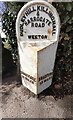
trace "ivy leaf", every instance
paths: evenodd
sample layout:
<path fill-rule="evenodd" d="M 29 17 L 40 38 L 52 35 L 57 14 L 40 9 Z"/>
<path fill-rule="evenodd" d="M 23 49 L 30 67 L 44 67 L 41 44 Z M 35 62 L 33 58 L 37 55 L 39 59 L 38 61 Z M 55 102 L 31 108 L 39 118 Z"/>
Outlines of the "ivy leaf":
<path fill-rule="evenodd" d="M 71 18 L 67 15 L 64 19 L 63 23 L 61 24 L 64 24 Z"/>
<path fill-rule="evenodd" d="M 6 38 L 4 42 L 2 40 L 3 45 L 4 44 L 4 48 L 9 49 L 11 49 L 11 47 L 7 39 Z"/>
<path fill-rule="evenodd" d="M 72 30 L 72 26 L 71 25 L 67 27 L 66 32 L 70 32 Z"/>
<path fill-rule="evenodd" d="M 67 11 L 71 11 L 72 10 L 72 6 L 69 2 L 66 7 Z"/>
<path fill-rule="evenodd" d="M 68 34 L 65 34 L 64 40 L 69 40 L 70 38 Z"/>
<path fill-rule="evenodd" d="M 72 24 L 72 19 L 71 19 L 67 22 L 70 24 Z"/>

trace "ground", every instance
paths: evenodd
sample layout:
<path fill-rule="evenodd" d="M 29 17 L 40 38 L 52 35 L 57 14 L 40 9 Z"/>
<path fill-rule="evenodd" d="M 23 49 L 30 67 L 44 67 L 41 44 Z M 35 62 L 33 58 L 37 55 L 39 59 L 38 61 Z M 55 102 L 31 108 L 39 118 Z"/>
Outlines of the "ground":
<path fill-rule="evenodd" d="M 3 94 L 0 96 L 0 99 L 2 96 L 2 101 L 0 106 L 2 107 L 2 118 L 72 118 L 73 116 L 73 95 L 66 95 L 62 97 L 63 98 L 57 97 L 55 99 L 55 96 L 52 90 L 51 91 L 52 87 L 52 86 L 43 92 L 38 96 L 36 96 L 32 93 L 19 82 L 18 81 L 16 75 L 13 76 L 7 77 L 3 79 L 3 84 L 0 88 L 0 92 Z M 0 113 L 1 115 L 1 111 Z"/>
<path fill-rule="evenodd" d="M 16 68 L 14 64 L 13 63 L 10 52 L 8 50 L 4 49 L 3 48 L 2 55 L 3 53 L 2 62 L 0 61 L 0 67 L 2 63 L 2 65 L 3 77 L 2 82 L 0 77 L 0 98 L 1 102 L 0 103 L 0 107 L 2 108 L 2 112 L 0 108 L 0 119 L 1 117 L 4 118 L 73 118 L 73 83 L 72 70 L 73 64 L 71 66 L 71 63 L 73 63 L 72 57 L 72 55 L 66 56 L 66 55 L 68 52 L 65 48 L 63 44 L 59 44 L 56 60 L 54 69 L 52 85 L 44 91 L 38 96 L 36 96 L 32 93 L 26 88 L 24 87 L 18 78 L 16 72 Z M 69 42 L 66 41 L 66 46 L 68 45 L 69 47 Z M 1 73 L 1 68 L 0 70 L 0 75 Z"/>

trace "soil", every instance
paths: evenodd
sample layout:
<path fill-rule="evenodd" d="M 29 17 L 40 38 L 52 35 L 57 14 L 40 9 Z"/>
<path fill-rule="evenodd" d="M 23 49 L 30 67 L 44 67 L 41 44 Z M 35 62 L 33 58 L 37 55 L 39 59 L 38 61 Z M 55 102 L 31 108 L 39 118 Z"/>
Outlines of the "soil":
<path fill-rule="evenodd" d="M 0 87 L 0 91 L 2 94 L 1 93 L 0 98 L 2 98 L 1 104 L 0 105 L 2 109 L 2 118 L 72 118 L 73 116 L 73 95 L 62 95 L 63 91 L 62 90 L 62 86 L 60 83 L 59 85 L 57 84 L 50 86 L 50 87 L 40 94 L 41 95 L 36 96 L 32 93 L 26 88 L 22 85 L 20 81 L 19 82 L 16 75 L 12 75 L 14 76 L 7 76 L 7 77 L 3 79 L 3 83 Z M 1 115 L 1 110 L 0 112 L 0 117 Z"/>

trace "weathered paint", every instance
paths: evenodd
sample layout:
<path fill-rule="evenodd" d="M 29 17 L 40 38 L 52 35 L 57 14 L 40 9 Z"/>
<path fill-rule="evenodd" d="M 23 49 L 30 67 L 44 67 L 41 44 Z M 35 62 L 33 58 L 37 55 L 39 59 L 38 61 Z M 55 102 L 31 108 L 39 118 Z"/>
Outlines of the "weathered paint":
<path fill-rule="evenodd" d="M 55 60 L 56 52 L 58 43 L 60 26 L 60 22 L 58 14 L 56 10 L 50 3 L 43 1 L 33 1 L 28 3 L 24 6 L 23 6 L 19 13 L 17 17 L 16 26 L 16 31 L 18 43 L 18 48 L 20 59 L 21 73 L 22 81 L 23 85 L 36 94 L 38 94 L 51 85 L 52 81 L 54 64 Z"/>

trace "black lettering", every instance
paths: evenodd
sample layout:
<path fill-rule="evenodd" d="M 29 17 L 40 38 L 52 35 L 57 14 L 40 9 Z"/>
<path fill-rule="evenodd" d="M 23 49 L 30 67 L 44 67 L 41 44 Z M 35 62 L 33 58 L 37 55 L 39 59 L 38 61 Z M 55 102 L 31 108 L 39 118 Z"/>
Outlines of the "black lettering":
<path fill-rule="evenodd" d="M 43 80 L 42 82 L 41 80 L 40 85 L 43 84 Z"/>
<path fill-rule="evenodd" d="M 50 26 L 51 22 L 49 20 L 48 22 L 48 26 Z"/>
<path fill-rule="evenodd" d="M 32 22 L 28 19 L 27 22 L 28 22 L 27 25 Z"/>
<path fill-rule="evenodd" d="M 45 27 L 45 23 L 31 23 L 31 27 Z"/>
<path fill-rule="evenodd" d="M 53 16 L 52 12 L 50 10 L 48 14 L 50 17 Z"/>
<path fill-rule="evenodd" d="M 38 35 L 35 35 L 35 39 L 38 39 L 37 36 Z"/>
<path fill-rule="evenodd" d="M 53 26 L 53 33 L 56 32 L 56 26 Z"/>
<path fill-rule="evenodd" d="M 44 17 L 43 22 L 45 22 L 45 18 Z"/>
<path fill-rule="evenodd" d="M 32 17 L 30 18 L 31 22 L 33 22 L 33 18 Z"/>
<path fill-rule="evenodd" d="M 33 78 L 34 82 L 36 79 L 37 78 Z"/>
<path fill-rule="evenodd" d="M 49 15 L 52 21 L 53 29 L 52 35 L 56 34 L 56 28 L 55 24 L 56 24 L 55 18 L 50 10 L 48 14 Z"/>
<path fill-rule="evenodd" d="M 25 13 L 26 17 L 27 16 L 32 12 L 31 9 L 32 8 L 28 8 L 26 12 Z"/>
<path fill-rule="evenodd" d="M 20 32 L 20 36 L 23 36 L 23 32 Z"/>
<path fill-rule="evenodd" d="M 36 17 L 32 17 L 34 18 L 34 21 L 36 21 Z"/>
<path fill-rule="evenodd" d="M 52 23 L 47 19 L 46 18 L 46 23 L 48 23 L 48 26 Z"/>
<path fill-rule="evenodd" d="M 41 23 L 43 18 L 41 17 L 40 17 L 40 21 Z"/>
<path fill-rule="evenodd" d="M 41 27 L 41 23 L 40 24 L 39 22 L 38 27 Z"/>
<path fill-rule="evenodd" d="M 34 23 L 31 23 L 31 27 L 34 27 Z"/>
<path fill-rule="evenodd" d="M 57 28 L 55 27 L 57 26 L 53 26 L 53 29 Z"/>
<path fill-rule="evenodd" d="M 47 39 L 47 35 L 28 35 L 28 39 Z"/>
<path fill-rule="evenodd" d="M 35 27 L 38 27 L 38 23 L 35 23 Z"/>
<path fill-rule="evenodd" d="M 24 78 L 29 81 L 31 81 L 26 77 Z"/>
<path fill-rule="evenodd" d="M 44 36 L 42 34 L 41 38 L 44 39 Z"/>
<path fill-rule="evenodd" d="M 43 81 L 46 82 L 48 80 L 46 79 Z"/>
<path fill-rule="evenodd" d="M 27 12 L 26 10 L 25 15 L 28 16 L 28 11 Z"/>
<path fill-rule="evenodd" d="M 50 20 L 46 19 L 46 23 L 48 23 L 48 21 Z"/>
<path fill-rule="evenodd" d="M 53 24 L 56 24 L 56 22 L 57 21 L 53 20 Z"/>
<path fill-rule="evenodd" d="M 32 10 L 32 12 L 36 11 L 35 7 L 33 5 Z"/>
<path fill-rule="evenodd" d="M 40 6 L 37 6 L 37 11 L 40 11 Z"/>
<path fill-rule="evenodd" d="M 44 11 L 44 6 L 41 6 L 41 11 L 45 12 Z"/>
<path fill-rule="evenodd" d="M 32 35 L 32 39 L 35 39 L 34 36 L 35 35 Z"/>
<path fill-rule="evenodd" d="M 38 18 L 37 16 L 36 21 L 39 21 L 39 17 Z"/>
<path fill-rule="evenodd" d="M 28 15 L 32 13 L 33 12 L 30 7 L 28 10 Z"/>
<path fill-rule="evenodd" d="M 47 39 L 47 35 L 44 36 L 43 34 L 41 37 L 43 39 Z"/>
<path fill-rule="evenodd" d="M 28 35 L 28 39 L 31 39 L 31 35 Z"/>
<path fill-rule="evenodd" d="M 25 15 L 21 18 L 22 23 L 23 22 L 24 22 L 26 18 Z"/>
<path fill-rule="evenodd" d="M 48 9 L 47 7 L 45 11 L 47 14 Z"/>
<path fill-rule="evenodd" d="M 38 36 L 40 40 L 41 35 L 38 35 Z"/>
<path fill-rule="evenodd" d="M 24 24 L 27 26 L 28 24 L 25 20 Z"/>
<path fill-rule="evenodd" d="M 45 27 L 45 25 L 46 24 L 42 23 L 42 27 Z"/>
<path fill-rule="evenodd" d="M 40 79 L 41 80 L 44 78 L 41 76 Z"/>
<path fill-rule="evenodd" d="M 56 31 L 55 31 L 51 33 L 53 34 L 52 35 L 56 34 Z"/>
<path fill-rule="evenodd" d="M 45 79 L 45 76 L 43 76 L 43 79 Z"/>
<path fill-rule="evenodd" d="M 52 22 L 55 18 L 53 15 L 51 18 Z"/>
<path fill-rule="evenodd" d="M 37 11 L 37 16 L 39 16 L 39 11 Z"/>
<path fill-rule="evenodd" d="M 56 19 L 55 18 L 50 10 L 48 14 L 49 15 L 52 21 Z"/>
<path fill-rule="evenodd" d="M 47 39 L 47 35 L 46 34 L 44 38 Z"/>

